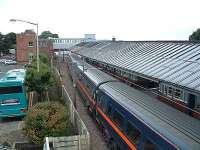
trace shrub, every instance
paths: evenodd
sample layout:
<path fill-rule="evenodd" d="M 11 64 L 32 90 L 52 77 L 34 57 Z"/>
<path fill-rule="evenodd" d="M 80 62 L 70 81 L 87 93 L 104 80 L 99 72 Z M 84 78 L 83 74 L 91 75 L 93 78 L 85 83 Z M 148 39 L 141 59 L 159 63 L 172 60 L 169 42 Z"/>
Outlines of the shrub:
<path fill-rule="evenodd" d="M 24 131 L 25 133 L 31 141 L 32 142 L 36 144 L 39 144 L 43 143 L 43 139 L 48 136 L 54 136 L 52 137 L 62 136 L 66 136 L 70 135 L 74 132 L 69 120 L 69 115 L 68 111 L 66 107 L 58 103 L 52 102 L 43 102 L 37 104 L 30 110 L 25 118 L 25 122 Z"/>

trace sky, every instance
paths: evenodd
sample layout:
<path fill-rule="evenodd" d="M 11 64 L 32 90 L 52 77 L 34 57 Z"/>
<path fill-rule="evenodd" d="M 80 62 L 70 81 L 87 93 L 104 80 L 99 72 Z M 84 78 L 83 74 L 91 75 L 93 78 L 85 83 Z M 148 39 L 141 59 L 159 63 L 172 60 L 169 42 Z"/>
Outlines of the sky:
<path fill-rule="evenodd" d="M 146 40 L 188 40 L 189 35 L 198 28 L 200 28 L 200 0 L 0 0 L 0 32 L 4 34 L 11 32 L 19 33 L 25 31 L 25 29 L 32 29 L 36 30 L 35 26 L 20 22 L 12 23 L 8 21 L 12 18 L 26 20 L 32 22 L 39 23 L 39 33 L 48 30 L 59 35 L 59 37 L 66 38 L 80 38 L 85 36 L 83 35 L 89 33 L 96 34 L 96 39 L 110 39 L 114 36 L 118 40 L 127 40 L 131 41 Z"/>

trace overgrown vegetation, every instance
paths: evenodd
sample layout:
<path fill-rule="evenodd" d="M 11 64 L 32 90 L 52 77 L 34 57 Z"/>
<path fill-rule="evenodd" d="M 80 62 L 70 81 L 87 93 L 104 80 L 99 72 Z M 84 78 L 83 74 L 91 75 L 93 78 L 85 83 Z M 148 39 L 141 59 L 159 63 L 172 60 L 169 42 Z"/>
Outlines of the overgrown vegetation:
<path fill-rule="evenodd" d="M 40 36 L 39 34 L 39 38 L 44 39 L 48 39 L 49 37 L 54 38 L 59 38 L 58 34 L 54 34 L 49 31 L 43 31 L 41 34 Z"/>
<path fill-rule="evenodd" d="M 42 144 L 45 137 L 53 136 L 53 137 L 74 135 L 75 131 L 70 122 L 69 117 L 68 107 L 58 102 L 62 102 L 61 100 L 61 86 L 60 81 L 50 66 L 50 60 L 46 54 L 40 54 L 40 72 L 37 71 L 37 63 L 35 59 L 27 68 L 25 84 L 27 87 L 28 91 L 36 91 L 39 95 L 38 103 L 28 111 L 27 115 L 25 118 L 25 123 L 24 129 L 25 135 L 29 138 L 32 143 L 37 144 Z"/>
<path fill-rule="evenodd" d="M 44 137 L 48 137 L 51 136 L 55 137 L 62 136 L 68 136 L 73 134 L 74 132 L 73 128 L 70 123 L 69 118 L 69 113 L 67 107 L 55 102 L 49 102 L 45 101 L 47 102 L 42 102 L 37 104 L 30 110 L 29 111 L 25 119 L 25 125 L 24 129 L 25 135 L 27 135 L 32 142 L 36 144 L 40 144 L 44 142 L 43 141 Z"/>
<path fill-rule="evenodd" d="M 26 75 L 25 84 L 27 87 L 28 92 L 33 91 L 37 92 L 39 95 L 39 101 L 46 100 L 48 100 L 49 99 L 48 92 L 49 87 L 53 85 L 56 81 L 49 66 L 49 60 L 48 56 L 44 54 L 40 54 L 40 70 L 38 73 L 37 68 L 37 64 L 36 60 L 33 60 L 33 61 L 29 67 L 27 68 Z"/>

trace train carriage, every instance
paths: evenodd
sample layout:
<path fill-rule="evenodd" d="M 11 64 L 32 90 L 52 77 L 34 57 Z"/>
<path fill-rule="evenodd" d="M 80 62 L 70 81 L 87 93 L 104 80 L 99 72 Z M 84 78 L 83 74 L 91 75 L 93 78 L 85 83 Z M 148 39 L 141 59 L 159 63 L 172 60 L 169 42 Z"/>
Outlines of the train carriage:
<path fill-rule="evenodd" d="M 84 63 L 84 68 L 80 59 L 72 54 L 73 62 L 78 65 L 72 66 L 77 68 L 73 70 L 75 71 L 77 86 L 79 90 L 88 102 L 89 108 L 100 127 L 100 128 L 105 136 L 107 141 L 112 149 L 132 149 L 151 150 L 158 149 L 162 150 L 175 149 L 192 150 L 190 149 L 199 150 L 200 148 L 200 121 L 189 116 L 173 108 L 138 90 L 132 88 L 97 69 L 88 64 Z"/>

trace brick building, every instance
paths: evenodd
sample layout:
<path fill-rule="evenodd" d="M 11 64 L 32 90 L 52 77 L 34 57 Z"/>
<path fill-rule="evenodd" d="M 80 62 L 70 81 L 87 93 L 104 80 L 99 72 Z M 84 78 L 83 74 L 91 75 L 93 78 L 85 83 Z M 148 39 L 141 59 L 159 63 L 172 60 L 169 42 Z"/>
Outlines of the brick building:
<path fill-rule="evenodd" d="M 16 43 L 17 47 L 16 54 L 16 58 L 17 62 L 22 63 L 28 63 L 32 61 L 32 60 L 36 55 L 36 33 L 32 30 L 27 30 L 24 32 L 16 35 Z M 50 55 L 52 54 L 53 50 L 53 45 L 51 41 L 47 39 L 39 39 L 39 51 L 42 52 L 46 53 Z"/>

